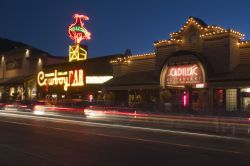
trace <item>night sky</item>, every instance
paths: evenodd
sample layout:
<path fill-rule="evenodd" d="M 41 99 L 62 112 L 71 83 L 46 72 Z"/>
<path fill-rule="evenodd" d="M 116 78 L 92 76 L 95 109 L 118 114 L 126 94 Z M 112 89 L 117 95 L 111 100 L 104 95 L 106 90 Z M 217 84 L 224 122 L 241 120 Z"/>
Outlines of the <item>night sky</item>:
<path fill-rule="evenodd" d="M 227 0 L 222 1 L 218 0 L 211 0 L 207 1 L 197 0 L 191 0 L 187 1 L 179 0 L 170 1 L 164 0 L 42 0 L 38 1 L 34 0 L 1 0 L 0 5 L 0 37 L 18 41 L 28 44 L 57 56 L 67 56 L 68 52 L 68 45 L 73 44 L 67 34 L 67 28 L 73 21 L 72 14 L 77 13 L 88 15 L 90 20 L 86 22 L 86 27 L 92 34 L 92 40 L 88 41 L 90 57 L 103 56 L 118 53 L 123 53 L 125 49 L 130 48 L 133 54 L 152 52 L 154 49 L 152 42 L 163 39 L 168 39 L 171 32 L 178 31 L 190 16 L 199 17 L 208 24 L 213 24 L 221 26 L 225 28 L 232 28 L 246 34 L 246 39 L 250 39 L 250 1 L 246 0 L 231 1 Z"/>

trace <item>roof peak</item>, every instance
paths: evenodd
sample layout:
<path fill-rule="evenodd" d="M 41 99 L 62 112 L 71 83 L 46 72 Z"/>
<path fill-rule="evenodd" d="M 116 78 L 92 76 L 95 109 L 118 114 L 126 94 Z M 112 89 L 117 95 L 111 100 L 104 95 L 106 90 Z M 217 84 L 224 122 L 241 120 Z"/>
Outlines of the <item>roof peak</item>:
<path fill-rule="evenodd" d="M 241 33 L 232 29 L 226 29 L 216 25 L 210 25 L 206 24 L 203 20 L 197 17 L 191 16 L 190 16 L 186 22 L 180 29 L 180 30 L 176 32 L 170 33 L 170 38 L 166 40 L 162 40 L 154 42 L 155 47 L 156 46 L 164 44 L 171 45 L 176 44 L 180 44 L 183 42 L 182 37 L 183 33 L 189 28 L 191 27 L 191 26 L 196 28 L 199 32 L 200 33 L 200 37 L 204 39 L 213 37 L 227 35 L 231 34 L 235 36 L 241 40 L 244 39 L 244 34 Z"/>
<path fill-rule="evenodd" d="M 187 20 L 192 19 L 193 19 L 201 25 L 204 26 L 208 26 L 208 24 L 206 23 L 201 19 L 197 17 L 193 16 L 189 16 L 189 19 Z"/>

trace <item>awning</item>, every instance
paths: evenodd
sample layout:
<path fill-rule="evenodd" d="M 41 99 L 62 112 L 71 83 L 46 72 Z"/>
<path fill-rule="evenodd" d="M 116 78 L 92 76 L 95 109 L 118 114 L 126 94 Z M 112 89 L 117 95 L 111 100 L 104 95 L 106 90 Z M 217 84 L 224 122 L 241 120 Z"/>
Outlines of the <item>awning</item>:
<path fill-rule="evenodd" d="M 120 90 L 139 89 L 157 89 L 161 86 L 159 84 L 159 80 L 155 75 L 155 71 L 145 71 L 141 72 L 133 72 L 117 77 L 115 77 L 109 81 L 104 84 L 104 88 L 107 90 Z"/>
<path fill-rule="evenodd" d="M 241 64 L 236 67 L 230 72 L 219 74 L 214 75 L 209 78 L 209 81 L 213 82 L 213 81 L 217 82 L 215 81 L 237 81 L 235 80 L 240 81 L 250 80 L 250 65 L 246 64 Z"/>

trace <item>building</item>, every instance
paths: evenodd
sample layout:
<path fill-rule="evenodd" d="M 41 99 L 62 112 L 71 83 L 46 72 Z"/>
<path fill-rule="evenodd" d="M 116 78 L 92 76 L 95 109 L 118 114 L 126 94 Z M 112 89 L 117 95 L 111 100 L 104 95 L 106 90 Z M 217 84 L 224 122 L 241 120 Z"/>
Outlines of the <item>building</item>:
<path fill-rule="evenodd" d="M 54 57 L 43 51 L 22 45 L 17 48 L 13 47 L 8 50 L 3 51 L 1 61 L 1 72 L 0 76 L 1 96 L 8 95 L 13 97 L 18 94 L 27 94 L 18 98 L 32 99 L 32 95 L 37 98 L 58 100 L 65 99 L 99 100 L 112 101 L 118 104 L 144 108 L 151 110 L 161 110 L 177 112 L 183 111 L 184 112 L 190 111 L 198 113 L 214 114 L 227 113 L 248 113 L 250 109 L 250 42 L 243 40 L 245 35 L 232 29 L 225 29 L 221 27 L 213 25 L 208 25 L 200 19 L 195 17 L 190 17 L 180 30 L 171 34 L 169 39 L 154 42 L 155 49 L 154 52 L 140 55 L 132 55 L 128 52 L 124 54 L 118 54 L 96 58 L 88 58 L 88 51 L 86 46 L 81 46 L 80 41 L 71 46 L 70 45 L 68 62 L 63 58 Z M 68 28 L 79 33 L 84 33 L 78 28 Z"/>
<path fill-rule="evenodd" d="M 103 84 L 109 80 L 113 78 L 113 70 L 112 66 L 110 62 L 113 58 L 124 56 L 123 54 L 113 54 L 115 55 L 102 56 L 102 57 L 71 61 L 54 65 L 48 65 L 44 67 L 44 69 L 39 72 L 37 76 L 38 87 L 37 96 L 38 99 L 44 99 L 52 101 L 59 101 L 82 100 L 104 100 L 106 101 L 111 100 L 108 94 L 103 91 Z"/>
<path fill-rule="evenodd" d="M 59 57 L 53 56 L 44 51 L 35 48 L 26 44 L 6 39 L 0 39 L 0 53 L 1 57 L 0 68 L 0 100 L 5 101 L 10 101 L 19 100 L 23 101 L 31 100 L 36 97 L 37 89 L 36 82 L 34 78 L 38 71 L 42 70 L 45 65 L 48 65 L 60 63 L 67 61 L 67 59 L 63 57 Z"/>
<path fill-rule="evenodd" d="M 244 36 L 243 34 L 232 29 L 225 29 L 221 27 L 212 25 L 208 25 L 200 19 L 195 17 L 190 17 L 180 30 L 170 34 L 170 39 L 153 42 L 156 50 L 152 53 L 128 56 L 111 60 L 113 66 L 114 78 L 105 84 L 105 89 L 114 93 L 117 101 L 126 101 L 130 105 L 141 105 L 151 103 L 162 103 L 162 110 L 181 111 L 192 111 L 202 113 L 218 113 L 227 111 L 232 113 L 245 112 L 250 111 L 250 42 L 243 40 Z"/>

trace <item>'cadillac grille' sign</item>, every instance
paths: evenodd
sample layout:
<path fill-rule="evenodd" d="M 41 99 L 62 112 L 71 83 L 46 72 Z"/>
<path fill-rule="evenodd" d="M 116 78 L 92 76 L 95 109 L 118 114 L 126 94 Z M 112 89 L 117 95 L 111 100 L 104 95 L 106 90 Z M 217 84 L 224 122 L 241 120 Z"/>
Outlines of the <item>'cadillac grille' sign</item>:
<path fill-rule="evenodd" d="M 168 67 L 166 78 L 166 84 L 169 85 L 180 85 L 193 84 L 202 83 L 204 82 L 203 78 L 203 74 L 202 70 L 198 64 L 188 64 L 190 65 L 172 66 Z"/>

